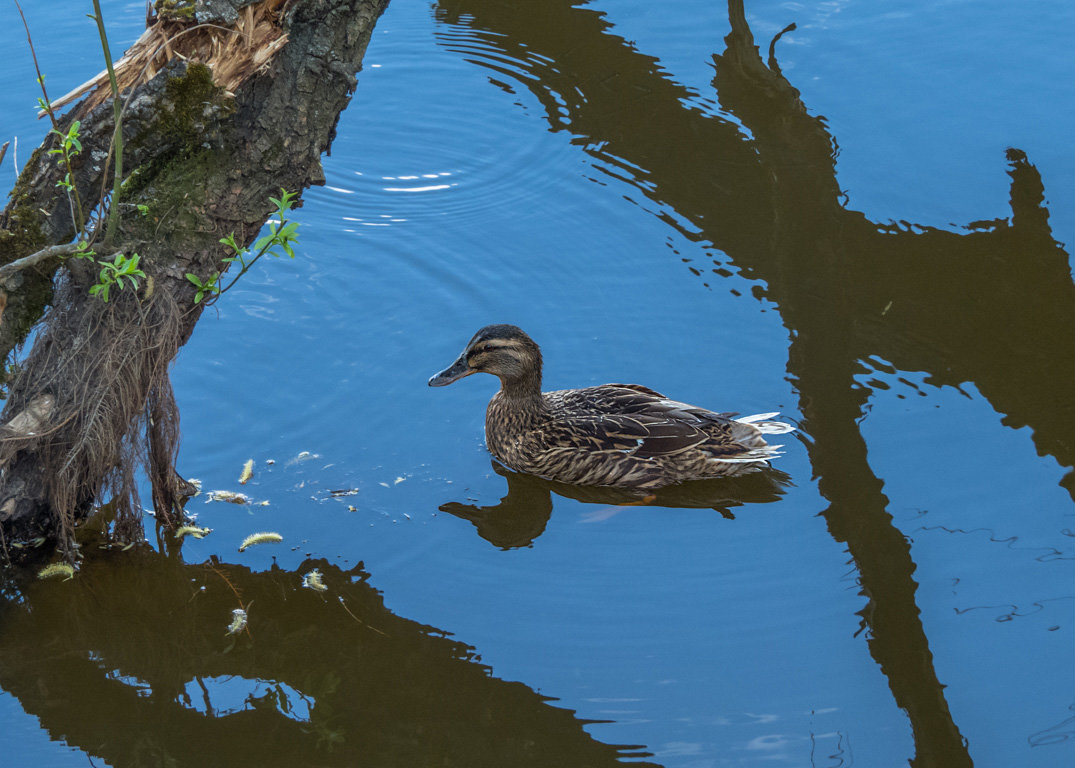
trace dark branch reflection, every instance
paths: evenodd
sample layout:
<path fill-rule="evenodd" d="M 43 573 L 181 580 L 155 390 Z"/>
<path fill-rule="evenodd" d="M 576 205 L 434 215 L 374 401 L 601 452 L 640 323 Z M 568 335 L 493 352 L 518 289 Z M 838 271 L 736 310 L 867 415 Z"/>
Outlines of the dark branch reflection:
<path fill-rule="evenodd" d="M 296 573 L 278 569 L 257 573 L 229 564 L 189 565 L 144 549 L 88 560 L 74 581 L 29 583 L 21 597 L 0 603 L 0 687 L 14 695 L 51 736 L 115 766 L 463 766 L 615 766 L 622 757 L 648 755 L 641 748 L 608 746 L 589 737 L 579 719 L 521 683 L 497 680 L 472 648 L 435 629 L 388 612 L 361 565 L 344 572 L 323 560 L 307 560 Z M 236 590 L 249 608 L 249 634 L 224 635 L 237 604 Z M 302 588 L 302 573 L 318 567 L 328 591 L 322 593 Z"/>
<path fill-rule="evenodd" d="M 1040 175 L 1021 150 L 1008 150 L 1011 217 L 973 222 L 956 232 L 909 224 L 876 222 L 845 207 L 835 171 L 835 143 L 822 118 L 811 115 L 772 57 L 764 62 L 746 20 L 742 0 L 729 0 L 730 30 L 723 53 L 714 56 L 714 86 L 721 107 L 746 127 L 688 106 L 695 95 L 666 77 L 656 62 L 613 34 L 601 14 L 566 1 L 443 0 L 438 7 L 441 44 L 531 90 L 544 106 L 550 129 L 570 132 L 603 172 L 617 176 L 675 215 L 664 219 L 690 237 L 714 244 L 749 279 L 765 281 L 764 294 L 777 305 L 792 338 L 787 368 L 797 387 L 811 462 L 829 507 L 824 514 L 833 538 L 846 544 L 857 565 L 867 606 L 862 612 L 871 653 L 887 677 L 896 702 L 910 716 L 918 766 L 970 766 L 968 749 L 948 709 L 915 601 L 914 566 L 907 541 L 892 523 L 880 479 L 872 472 L 858 422 L 872 390 L 855 382 L 865 359 L 881 359 L 902 370 L 924 372 L 932 385 L 972 383 L 1011 427 L 1031 426 L 1036 447 L 1066 466 L 1075 465 L 1075 417 L 1070 382 L 1075 376 L 1075 293 L 1066 252 L 1051 234 Z M 1075 473 L 1068 473 L 1063 484 L 1075 495 Z"/>
<path fill-rule="evenodd" d="M 792 482 L 786 473 L 773 469 L 737 477 L 698 481 L 661 489 L 653 495 L 640 498 L 635 494 L 610 488 L 590 488 L 570 485 L 512 471 L 493 461 L 493 469 L 507 480 L 507 494 L 495 505 L 481 506 L 451 502 L 441 505 L 440 510 L 471 522 L 482 538 L 503 549 L 508 549 L 528 546 L 543 533 L 553 510 L 552 494 L 593 504 L 606 505 L 613 515 L 617 506 L 638 505 L 680 508 L 712 508 L 726 518 L 734 519 L 733 509 L 746 504 L 759 504 L 777 501 Z"/>

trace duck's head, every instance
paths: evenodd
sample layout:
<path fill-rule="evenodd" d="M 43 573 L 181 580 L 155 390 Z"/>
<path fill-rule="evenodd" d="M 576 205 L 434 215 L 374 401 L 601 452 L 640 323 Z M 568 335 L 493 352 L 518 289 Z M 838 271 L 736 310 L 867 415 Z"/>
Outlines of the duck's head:
<path fill-rule="evenodd" d="M 523 388 L 540 392 L 540 386 L 542 359 L 539 346 L 517 326 L 503 324 L 486 326 L 477 332 L 455 362 L 429 380 L 429 386 L 444 386 L 474 373 L 485 372 L 499 377 L 505 390 L 511 391 Z"/>

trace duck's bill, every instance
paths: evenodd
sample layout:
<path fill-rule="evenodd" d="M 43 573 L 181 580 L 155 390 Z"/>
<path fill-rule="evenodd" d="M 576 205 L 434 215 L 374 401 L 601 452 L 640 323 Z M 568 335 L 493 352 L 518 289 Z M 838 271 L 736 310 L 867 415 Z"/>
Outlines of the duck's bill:
<path fill-rule="evenodd" d="M 429 379 L 428 385 L 432 387 L 448 385 L 475 372 L 467 366 L 466 361 L 464 356 L 460 356 L 451 366 L 440 372 Z"/>

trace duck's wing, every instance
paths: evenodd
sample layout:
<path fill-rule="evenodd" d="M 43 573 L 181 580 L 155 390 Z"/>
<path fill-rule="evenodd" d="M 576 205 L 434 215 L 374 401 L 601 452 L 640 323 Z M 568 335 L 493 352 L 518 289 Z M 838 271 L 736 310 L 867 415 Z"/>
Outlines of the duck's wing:
<path fill-rule="evenodd" d="M 558 439 L 570 441 L 582 449 L 615 451 L 641 458 L 652 458 L 672 455 L 705 444 L 707 452 L 733 457 L 750 449 L 736 441 L 737 433 L 730 418 L 735 414 L 720 414 L 666 398 L 658 392 L 639 385 L 610 384 L 586 389 L 551 393 L 557 400 L 555 424 L 564 432 Z"/>

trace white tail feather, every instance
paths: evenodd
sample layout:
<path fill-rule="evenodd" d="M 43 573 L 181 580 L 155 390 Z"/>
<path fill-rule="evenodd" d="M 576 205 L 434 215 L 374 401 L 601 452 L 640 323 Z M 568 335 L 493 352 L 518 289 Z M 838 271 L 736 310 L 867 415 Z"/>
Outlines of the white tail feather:
<path fill-rule="evenodd" d="M 796 428 L 792 425 L 778 421 L 769 420 L 779 415 L 779 411 L 770 413 L 758 414 L 737 418 L 734 421 L 741 423 L 750 425 L 756 428 L 763 434 L 783 434 L 795 431 Z"/>

